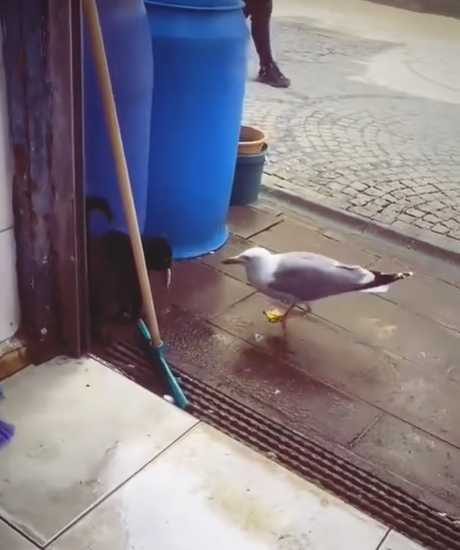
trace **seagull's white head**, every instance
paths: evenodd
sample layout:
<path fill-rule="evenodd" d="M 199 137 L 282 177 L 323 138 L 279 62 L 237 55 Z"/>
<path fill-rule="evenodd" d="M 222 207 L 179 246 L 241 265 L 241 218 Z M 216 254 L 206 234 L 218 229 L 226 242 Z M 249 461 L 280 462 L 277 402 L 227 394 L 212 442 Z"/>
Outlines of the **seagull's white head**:
<path fill-rule="evenodd" d="M 258 264 L 271 257 L 271 252 L 261 247 L 255 247 L 247 250 L 240 254 L 236 256 L 225 259 L 222 263 L 227 264 L 241 264 L 248 267 Z"/>

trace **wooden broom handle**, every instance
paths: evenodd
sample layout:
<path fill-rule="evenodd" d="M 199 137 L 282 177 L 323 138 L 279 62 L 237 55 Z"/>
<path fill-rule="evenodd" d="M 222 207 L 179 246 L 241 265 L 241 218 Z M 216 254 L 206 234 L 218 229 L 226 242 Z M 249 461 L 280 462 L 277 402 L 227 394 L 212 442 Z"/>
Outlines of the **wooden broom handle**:
<path fill-rule="evenodd" d="M 121 195 L 138 277 L 148 326 L 152 337 L 153 344 L 157 347 L 161 347 L 162 343 L 144 253 L 131 187 L 130 178 L 117 113 L 110 74 L 99 17 L 96 0 L 84 0 L 83 3 L 90 33 L 93 53 L 95 60 L 99 83 L 101 90 L 106 121 L 108 128 L 116 166 L 119 188 Z"/>

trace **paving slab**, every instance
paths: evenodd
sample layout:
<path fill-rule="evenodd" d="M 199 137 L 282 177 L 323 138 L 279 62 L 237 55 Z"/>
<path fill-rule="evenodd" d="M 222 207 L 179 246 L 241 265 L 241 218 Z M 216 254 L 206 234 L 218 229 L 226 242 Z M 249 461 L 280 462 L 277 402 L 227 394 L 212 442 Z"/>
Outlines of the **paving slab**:
<path fill-rule="evenodd" d="M 391 286 L 388 293 L 381 297 L 393 301 L 413 312 L 429 318 L 456 331 L 460 331 L 460 289 L 439 279 L 431 278 L 416 272 L 409 284 L 396 284 Z M 394 260 L 380 259 L 372 267 L 373 269 L 387 271 L 407 271 L 407 264 Z"/>
<path fill-rule="evenodd" d="M 371 252 L 377 256 L 376 265 L 382 261 L 384 270 L 415 271 L 417 275 L 439 280 L 460 288 L 460 269 L 458 263 L 441 251 L 420 251 L 415 242 L 402 243 L 400 239 L 390 239 L 369 223 L 351 226 L 304 205 L 278 197 L 274 199 L 263 193 L 259 201 L 265 209 L 284 210 L 285 219 L 301 224 L 316 232 L 345 246 L 352 244 L 357 248 Z"/>
<path fill-rule="evenodd" d="M 275 212 L 267 212 L 258 208 L 246 207 L 241 207 L 235 206 L 230 209 L 228 224 L 232 233 L 233 234 L 243 238 L 248 238 L 277 224 L 283 220 L 283 216 Z"/>
<path fill-rule="evenodd" d="M 258 245 L 277 252 L 298 251 L 307 251 L 322 254 L 328 256 L 345 263 L 349 263 L 353 265 L 359 264 L 365 266 L 376 261 L 377 255 L 349 244 L 345 248 L 343 244 L 325 236 L 316 230 L 305 225 L 286 220 L 278 225 L 255 236 L 251 239 Z"/>
<path fill-rule="evenodd" d="M 4 381 L 6 398 L 2 405 L 2 415 L 16 426 L 16 434 L 11 444 L 1 450 L 0 475 L 0 516 L 39 545 L 44 545 L 70 523 L 115 489 L 193 426 L 197 421 L 110 369 L 91 359 L 73 360 L 58 358 L 40 366 L 31 366 Z"/>
<path fill-rule="evenodd" d="M 312 315 L 304 316 L 299 312 L 293 315 L 284 334 L 281 325 L 268 323 L 262 312 L 268 305 L 275 303 L 259 293 L 236 305 L 225 313 L 215 319 L 216 325 L 254 345 L 258 346 L 274 359 L 293 365 L 314 378 L 325 381 L 330 384 L 371 401 L 381 395 L 382 389 L 389 385 L 394 385 L 397 380 L 397 367 L 399 359 L 374 349 L 367 345 L 356 340 L 348 333 Z"/>
<path fill-rule="evenodd" d="M 399 356 L 422 365 L 436 369 L 438 373 L 456 365 L 460 346 L 460 336 L 457 332 L 444 328 L 434 321 L 415 315 L 402 306 L 368 294 L 349 294 L 320 301 L 312 306 L 315 314 L 346 329 L 359 337 L 361 341 L 373 346 L 385 349 Z M 411 280 L 395 284 L 410 286 Z M 419 296 L 422 301 L 424 296 Z"/>
<path fill-rule="evenodd" d="M 408 246 L 397 242 L 386 240 L 377 236 L 372 234 L 368 235 L 362 232 L 348 232 L 344 231 L 342 238 L 342 242 L 350 241 L 359 246 L 367 247 L 376 252 L 382 258 L 376 261 L 376 268 L 378 264 L 385 270 L 391 270 L 414 271 L 417 276 L 425 276 L 432 280 L 435 279 L 445 282 L 452 286 L 460 287 L 460 270 L 459 263 L 444 255 L 441 251 L 436 254 L 425 253 L 418 251 L 416 245 Z"/>
<path fill-rule="evenodd" d="M 170 359 L 183 370 L 205 382 L 272 419 L 307 435 L 327 433 L 331 440 L 345 445 L 360 435 L 379 416 L 380 411 L 370 405 L 327 386 L 288 364 L 280 363 L 277 358 L 219 328 L 176 308 L 160 318 L 164 337 L 168 343 Z"/>
<path fill-rule="evenodd" d="M 423 550 L 424 547 L 415 542 L 410 540 L 406 537 L 395 531 L 391 531 L 385 539 L 381 546 L 380 546 L 379 550 Z"/>
<path fill-rule="evenodd" d="M 214 322 L 220 327 L 262 349 L 274 359 L 294 366 L 314 378 L 390 413 L 398 416 L 456 445 L 460 445 L 459 429 L 460 411 L 457 404 L 458 380 L 457 358 L 459 346 L 452 344 L 450 352 L 439 347 L 439 354 L 446 360 L 442 363 L 430 359 L 438 357 L 428 353 L 430 360 L 410 361 L 396 354 L 387 352 L 377 337 L 380 329 L 384 341 L 394 335 L 393 325 L 370 323 L 376 316 L 357 324 L 355 333 L 345 331 L 313 315 L 305 317 L 299 311 L 288 323 L 285 334 L 280 326 L 268 323 L 262 313 L 263 309 L 274 302 L 257 293 L 216 318 Z M 336 316 L 356 315 L 359 321 L 361 313 L 359 299 L 351 300 L 346 309 L 343 302 L 336 308 L 330 305 Z M 375 335 L 375 341 L 369 342 L 365 337 L 370 334 Z M 424 344 L 430 344 L 429 333 L 424 336 Z M 413 339 L 409 334 L 408 346 Z M 391 330 L 385 332 L 387 325 Z"/>
<path fill-rule="evenodd" d="M 161 549 L 184 550 L 193 547 L 206 549 L 218 546 L 223 550 L 259 550 L 272 548 L 282 550 L 306 548 L 313 550 L 340 550 L 344 541 L 355 550 L 375 550 L 388 530 L 384 526 L 256 453 L 205 425 L 201 424 L 179 443 L 175 445 L 89 514 L 51 546 L 51 550 L 80 550 L 83 541 L 92 550 L 140 550 L 154 546 Z"/>
<path fill-rule="evenodd" d="M 381 388 L 381 398 L 385 395 L 389 398 L 389 402 L 379 401 L 386 410 L 390 409 L 395 413 L 438 436 L 460 447 L 460 432 L 458 428 L 460 420 L 460 411 L 457 404 L 458 386 L 460 379 L 460 367 L 458 363 L 460 344 L 459 333 L 451 331 L 431 320 L 415 315 L 401 305 L 389 302 L 370 295 L 353 296 L 349 295 L 319 302 L 315 307 L 315 314 L 348 330 L 358 340 L 371 346 L 407 360 L 408 362 L 395 363 L 395 379 L 398 389 L 390 396 Z M 423 301 L 423 294 L 418 301 Z M 433 284 L 432 291 L 437 288 Z"/>
<path fill-rule="evenodd" d="M 223 260 L 229 257 L 235 256 L 243 252 L 247 249 L 255 245 L 252 241 L 233 235 L 232 235 L 225 247 L 222 248 L 214 254 L 206 256 L 201 260 L 203 263 L 216 269 L 241 281 L 246 283 L 247 280 L 244 272 L 238 265 L 232 264 L 227 265 L 222 263 Z"/>
<path fill-rule="evenodd" d="M 420 487 L 426 487 L 445 501 L 445 509 L 439 511 L 458 517 L 460 510 L 460 449 L 451 446 L 395 418 L 388 416 L 383 416 L 376 424 L 353 448 L 356 453 L 379 464 L 384 468 L 405 478 Z"/>
<path fill-rule="evenodd" d="M 222 273 L 198 261 L 192 262 L 179 262 L 174 265 L 171 288 L 165 292 L 163 274 L 157 273 L 152 273 L 151 280 L 156 304 L 159 310 L 166 309 L 174 305 L 180 306 L 189 311 L 209 318 L 225 310 L 234 303 L 250 295 L 254 291 L 247 284 L 226 276 Z"/>
<path fill-rule="evenodd" d="M 34 545 L 5 523 L 0 520 L 0 548 L 7 550 L 37 550 L 38 547 Z"/>

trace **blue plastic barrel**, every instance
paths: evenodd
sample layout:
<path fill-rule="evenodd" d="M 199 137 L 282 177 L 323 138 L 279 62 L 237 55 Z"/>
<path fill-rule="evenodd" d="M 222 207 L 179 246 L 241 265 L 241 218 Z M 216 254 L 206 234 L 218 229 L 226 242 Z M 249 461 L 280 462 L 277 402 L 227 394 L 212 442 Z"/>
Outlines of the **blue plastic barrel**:
<path fill-rule="evenodd" d="M 153 62 L 150 32 L 145 8 L 143 0 L 97 0 L 98 7 L 121 130 L 140 228 L 144 228 L 147 197 L 149 148 L 153 82 Z M 105 122 L 101 99 L 89 37 L 85 28 L 85 133 L 86 187 L 87 195 L 96 195 L 107 199 L 114 213 L 114 222 L 109 225 L 105 219 L 94 214 L 90 217 L 92 232 L 98 233 L 105 232 L 109 227 L 128 232 L 121 201 L 112 151 Z"/>
<path fill-rule="evenodd" d="M 150 149 L 149 185 L 145 234 L 163 236 L 169 238 L 176 259 L 190 258 L 206 254 L 221 247 L 228 238 L 228 230 L 226 224 L 236 160 L 246 77 L 248 31 L 239 0 L 187 0 L 159 1 L 147 0 L 146 4 L 152 36 L 155 78 Z"/>

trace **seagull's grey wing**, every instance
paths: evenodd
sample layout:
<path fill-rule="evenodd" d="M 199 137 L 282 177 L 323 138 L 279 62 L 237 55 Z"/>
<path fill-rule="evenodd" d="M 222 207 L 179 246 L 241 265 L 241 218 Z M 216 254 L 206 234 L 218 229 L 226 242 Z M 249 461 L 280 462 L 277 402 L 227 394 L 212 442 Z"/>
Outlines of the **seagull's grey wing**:
<path fill-rule="evenodd" d="M 293 296 L 300 302 L 307 302 L 358 289 L 373 279 L 373 274 L 362 267 L 343 264 L 327 257 L 311 253 L 299 253 L 278 254 L 279 261 L 271 282 L 268 286 L 273 291 Z"/>

